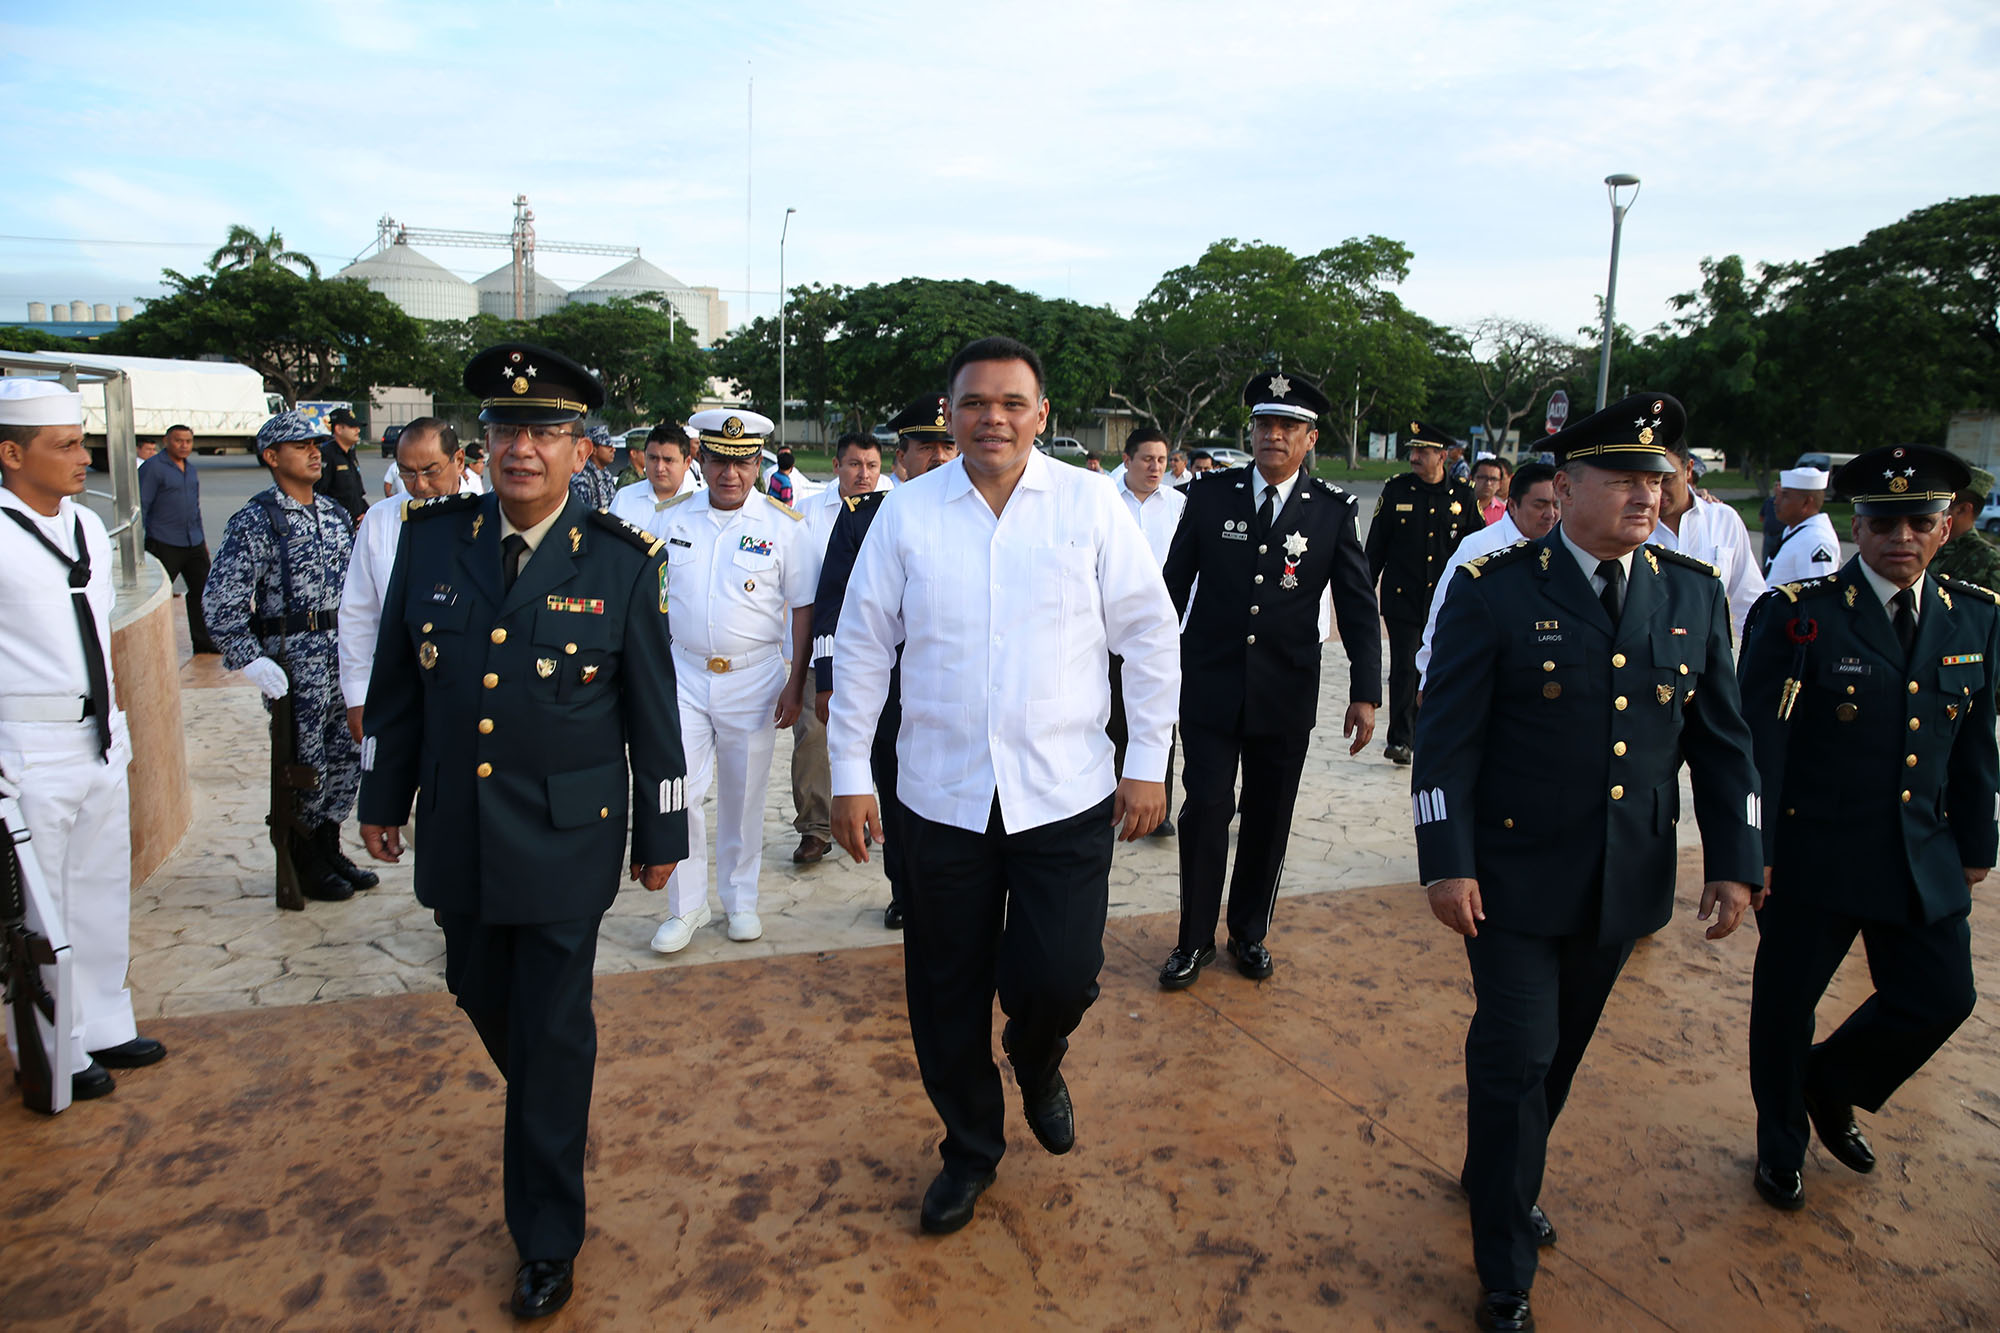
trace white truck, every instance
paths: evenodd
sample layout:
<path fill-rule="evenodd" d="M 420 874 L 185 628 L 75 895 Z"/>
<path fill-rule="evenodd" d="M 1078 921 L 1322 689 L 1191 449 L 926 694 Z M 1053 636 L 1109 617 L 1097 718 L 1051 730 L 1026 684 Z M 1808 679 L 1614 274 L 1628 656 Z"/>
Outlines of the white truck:
<path fill-rule="evenodd" d="M 73 362 L 112 367 L 126 372 L 131 382 L 136 438 L 158 440 L 171 426 L 184 425 L 193 430 L 197 452 L 210 454 L 250 448 L 264 421 L 287 406 L 281 396 L 266 392 L 261 373 L 238 363 L 51 352 L 13 355 L 16 362 L 40 362 L 55 370 Z M 106 428 L 103 385 L 86 383 L 79 386 L 84 399 L 85 435 L 96 467 L 104 467 Z M 17 365 L 9 373 L 32 374 L 37 372 Z"/>

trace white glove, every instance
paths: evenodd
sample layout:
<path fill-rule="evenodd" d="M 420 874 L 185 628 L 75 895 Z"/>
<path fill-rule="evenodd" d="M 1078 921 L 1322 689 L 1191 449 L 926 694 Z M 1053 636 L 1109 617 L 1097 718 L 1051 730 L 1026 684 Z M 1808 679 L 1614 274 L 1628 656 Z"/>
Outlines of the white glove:
<path fill-rule="evenodd" d="M 285 671 L 274 661 L 268 657 L 261 656 L 249 663 L 242 669 L 244 676 L 259 688 L 266 699 L 276 700 L 288 694 L 289 684 Z"/>

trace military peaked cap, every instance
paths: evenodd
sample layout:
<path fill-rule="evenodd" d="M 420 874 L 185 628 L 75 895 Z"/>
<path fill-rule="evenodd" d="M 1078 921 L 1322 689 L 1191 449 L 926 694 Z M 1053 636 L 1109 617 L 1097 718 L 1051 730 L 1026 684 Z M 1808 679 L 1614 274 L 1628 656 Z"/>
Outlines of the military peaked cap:
<path fill-rule="evenodd" d="M 1842 496 L 1853 501 L 1855 512 L 1861 515 L 1908 515 L 1938 513 L 1948 508 L 1954 495 L 1970 487 L 1971 468 L 1945 449 L 1922 445 L 1883 446 L 1863 453 L 1841 467 L 1833 476 L 1834 489 Z"/>
<path fill-rule="evenodd" d="M 1559 464 L 1579 461 L 1608 469 L 1665 473 L 1677 471 L 1677 464 L 1668 457 L 1668 446 L 1684 433 L 1686 417 L 1681 404 L 1672 396 L 1655 392 L 1633 394 L 1571 425 L 1545 441 L 1545 447 L 1555 453 Z"/>
<path fill-rule="evenodd" d="M 1330 402 L 1322 391 L 1306 377 L 1281 372 L 1259 371 L 1246 383 L 1242 397 L 1243 404 L 1251 408 L 1253 416 L 1276 416 L 1316 423 L 1319 416 L 1329 410 Z"/>
<path fill-rule="evenodd" d="M 947 440 L 951 438 L 949 424 L 949 399 L 943 395 L 926 395 L 911 402 L 886 424 L 900 439 Z"/>
<path fill-rule="evenodd" d="M 467 364 L 463 381 L 466 391 L 481 400 L 480 421 L 489 423 L 558 424 L 573 421 L 602 407 L 605 398 L 602 386 L 586 369 L 566 356 L 548 349 L 524 343 L 503 343 L 477 353 Z"/>

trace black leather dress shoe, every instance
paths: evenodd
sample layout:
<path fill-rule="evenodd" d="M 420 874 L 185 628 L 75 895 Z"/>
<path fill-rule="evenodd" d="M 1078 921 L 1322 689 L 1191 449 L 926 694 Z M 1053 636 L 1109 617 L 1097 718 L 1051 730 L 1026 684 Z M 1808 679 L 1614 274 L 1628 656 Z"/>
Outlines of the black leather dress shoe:
<path fill-rule="evenodd" d="M 1271 953 L 1262 943 L 1240 940 L 1231 936 L 1226 946 L 1241 974 L 1249 978 L 1259 980 L 1268 978 L 1273 973 L 1274 965 Z"/>
<path fill-rule="evenodd" d="M 1841 1164 L 1858 1173 L 1867 1174 L 1875 1170 L 1876 1158 L 1871 1146 L 1856 1124 L 1851 1105 L 1825 1100 L 1808 1090 L 1805 1095 L 1805 1106 L 1816 1134 L 1823 1146 Z"/>
<path fill-rule="evenodd" d="M 1413 752 L 1410 746 L 1390 746 L 1385 749 L 1385 757 L 1398 766 L 1409 766 L 1413 761 Z"/>
<path fill-rule="evenodd" d="M 1510 1333 L 1533 1329 L 1534 1323 L 1530 1303 L 1530 1293 L 1525 1290 L 1484 1290 L 1474 1315 L 1478 1329 Z"/>
<path fill-rule="evenodd" d="M 72 1075 L 71 1101 L 89 1100 L 109 1095 L 115 1088 L 115 1080 L 107 1070 L 93 1062 L 83 1070 Z"/>
<path fill-rule="evenodd" d="M 892 902 L 884 911 L 883 924 L 886 929 L 899 930 L 904 928 L 906 920 L 905 910 L 901 904 Z"/>
<path fill-rule="evenodd" d="M 927 1189 L 923 1200 L 920 1217 L 920 1228 L 925 1234 L 940 1235 L 952 1233 L 964 1227 L 973 1217 L 977 1198 L 995 1181 L 996 1175 L 992 1172 L 968 1179 L 955 1176 L 948 1170 L 942 1170 Z"/>
<path fill-rule="evenodd" d="M 1066 1154 L 1074 1147 L 1075 1133 L 1072 1101 L 1061 1073 L 1057 1069 L 1040 1086 L 1031 1090 L 1024 1086 L 1022 1090 L 1024 1115 L 1035 1138 L 1047 1152 L 1056 1155 Z"/>
<path fill-rule="evenodd" d="M 568 1301 L 573 1291 L 573 1260 L 536 1260 L 523 1263 L 518 1271 L 511 1301 L 511 1311 L 518 1320 L 529 1320 L 544 1317 L 557 1311 Z"/>
<path fill-rule="evenodd" d="M 1176 836 L 1176 828 L 1170 819 L 1164 819 L 1146 836 L 1157 839 L 1170 838 Z"/>
<path fill-rule="evenodd" d="M 1801 1172 L 1775 1169 L 1760 1161 L 1757 1166 L 1754 1181 L 1757 1192 L 1772 1207 L 1785 1211 L 1800 1211 L 1804 1206 L 1803 1185 Z"/>
<path fill-rule="evenodd" d="M 1555 1245 L 1557 1237 L 1556 1232 L 1543 1210 L 1537 1205 L 1532 1205 L 1530 1211 L 1529 1217 L 1539 1248 Z"/>
<path fill-rule="evenodd" d="M 1193 951 L 1177 946 L 1171 953 L 1160 971 L 1158 979 L 1160 987 L 1167 990 L 1183 990 L 1194 984 L 1202 969 L 1215 960 L 1216 952 L 1212 945 Z"/>
<path fill-rule="evenodd" d="M 166 1048 L 157 1040 L 136 1036 L 131 1040 L 105 1049 L 89 1052 L 90 1057 L 96 1064 L 109 1068 L 125 1069 L 144 1067 L 158 1062 L 166 1056 Z"/>

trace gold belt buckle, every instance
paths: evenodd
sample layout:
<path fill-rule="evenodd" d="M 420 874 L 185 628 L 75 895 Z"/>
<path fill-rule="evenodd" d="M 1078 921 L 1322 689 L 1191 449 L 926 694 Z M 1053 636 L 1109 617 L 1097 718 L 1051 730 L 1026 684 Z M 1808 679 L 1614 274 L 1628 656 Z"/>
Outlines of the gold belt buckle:
<path fill-rule="evenodd" d="M 706 664 L 710 673 L 721 674 L 729 672 L 731 668 L 730 660 L 725 657 L 716 656 L 708 658 Z"/>

